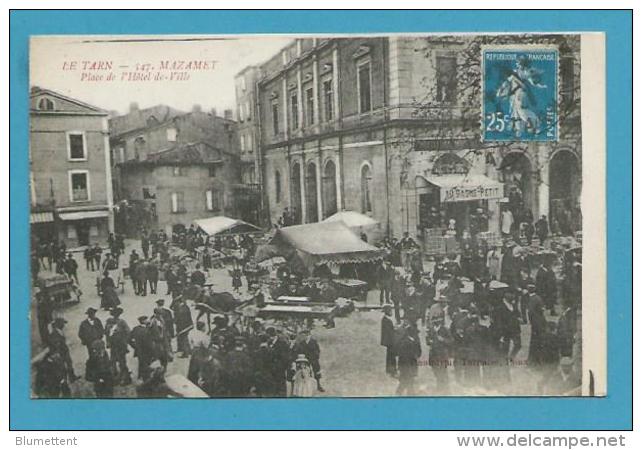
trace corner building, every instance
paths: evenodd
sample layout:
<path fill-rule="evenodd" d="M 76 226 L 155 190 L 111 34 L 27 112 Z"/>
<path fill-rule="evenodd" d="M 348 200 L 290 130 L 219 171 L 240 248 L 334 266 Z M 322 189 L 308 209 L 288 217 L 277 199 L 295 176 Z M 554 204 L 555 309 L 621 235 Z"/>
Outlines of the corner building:
<path fill-rule="evenodd" d="M 474 67 L 481 64 L 481 44 L 492 37 L 435 35 L 426 37 L 300 38 L 260 66 L 256 90 L 262 181 L 271 222 L 275 223 L 287 207 L 298 223 L 318 222 L 340 210 L 354 210 L 371 216 L 381 224 L 370 233 L 375 240 L 386 235 L 399 236 L 405 232 L 423 241 L 430 226 L 429 213 L 436 207 L 446 220 L 454 217 L 461 229 L 469 227 L 471 213 L 481 206 L 488 216 L 487 232 L 499 232 L 502 205 L 517 196 L 535 218 L 562 210 L 578 210 L 581 191 L 581 129 L 579 119 L 579 36 L 542 36 L 532 37 L 533 42 L 558 46 L 560 56 L 560 137 L 558 142 L 498 143 L 480 142 L 481 98 L 479 70 L 475 79 Z M 477 181 L 478 194 L 459 199 L 453 192 L 469 177 Z"/>

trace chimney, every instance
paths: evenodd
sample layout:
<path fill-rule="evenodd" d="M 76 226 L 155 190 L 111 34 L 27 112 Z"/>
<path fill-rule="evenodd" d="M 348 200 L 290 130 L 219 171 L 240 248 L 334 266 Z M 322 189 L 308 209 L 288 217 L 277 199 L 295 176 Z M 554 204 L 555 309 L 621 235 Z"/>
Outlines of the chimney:
<path fill-rule="evenodd" d="M 192 112 L 194 113 L 198 113 L 202 112 L 202 109 L 200 104 L 194 104 L 192 108 Z"/>
<path fill-rule="evenodd" d="M 129 112 L 131 113 L 136 112 L 139 110 L 139 106 L 137 102 L 131 102 L 129 108 Z"/>
<path fill-rule="evenodd" d="M 225 110 L 224 111 L 224 118 L 227 120 L 233 120 L 233 113 L 232 109 L 227 109 Z"/>

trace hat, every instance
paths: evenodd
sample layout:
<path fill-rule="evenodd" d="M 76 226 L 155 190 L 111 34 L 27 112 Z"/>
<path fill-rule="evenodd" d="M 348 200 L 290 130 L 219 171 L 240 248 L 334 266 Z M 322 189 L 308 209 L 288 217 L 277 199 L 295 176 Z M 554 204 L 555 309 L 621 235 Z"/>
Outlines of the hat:
<path fill-rule="evenodd" d="M 382 308 L 383 311 L 391 311 L 392 309 L 392 305 L 388 303 L 387 303 L 383 305 Z"/>
<path fill-rule="evenodd" d="M 304 354 L 298 354 L 297 359 L 296 357 L 295 363 L 297 363 L 304 362 L 309 364 L 309 361 Z"/>
<path fill-rule="evenodd" d="M 163 305 L 165 301 L 164 299 L 158 299 L 157 301 L 156 299 L 156 304 L 159 305 Z"/>
<path fill-rule="evenodd" d="M 110 312 L 113 315 L 118 315 L 122 314 L 124 310 L 120 307 L 115 307 L 111 309 Z"/>
<path fill-rule="evenodd" d="M 98 311 L 97 309 L 92 307 L 88 307 L 85 313 L 86 314 L 96 313 Z"/>
<path fill-rule="evenodd" d="M 148 316 L 144 315 L 138 317 L 138 321 L 141 323 L 143 323 L 148 320 Z"/>

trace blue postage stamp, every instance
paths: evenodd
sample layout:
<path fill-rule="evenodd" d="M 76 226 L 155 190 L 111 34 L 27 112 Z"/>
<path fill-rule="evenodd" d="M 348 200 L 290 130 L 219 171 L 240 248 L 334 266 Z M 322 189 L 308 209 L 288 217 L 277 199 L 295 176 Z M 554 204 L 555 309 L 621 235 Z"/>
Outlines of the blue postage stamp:
<path fill-rule="evenodd" d="M 550 47 L 533 46 L 533 48 L 495 47 L 483 49 L 482 81 L 483 109 L 482 137 L 484 141 L 558 141 L 558 50 Z"/>

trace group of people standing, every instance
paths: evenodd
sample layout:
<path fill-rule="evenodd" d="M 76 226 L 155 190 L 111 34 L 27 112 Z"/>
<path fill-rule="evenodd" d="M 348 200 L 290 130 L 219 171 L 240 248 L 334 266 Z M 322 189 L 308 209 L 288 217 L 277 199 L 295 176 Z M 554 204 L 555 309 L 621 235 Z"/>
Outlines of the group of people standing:
<path fill-rule="evenodd" d="M 565 383 L 559 383 L 561 370 L 567 371 L 570 360 L 573 364 L 577 306 L 574 298 L 562 297 L 559 310 L 557 279 L 550 260 L 544 258 L 534 271 L 531 267 L 531 261 L 525 253 L 514 252 L 515 244 L 507 242 L 503 254 L 493 247 L 485 258 L 480 251 L 479 263 L 472 265 L 474 270 L 464 270 L 465 263 L 464 254 L 436 259 L 432 274 L 413 268 L 408 272 L 396 268 L 388 261 L 384 261 L 378 271 L 378 280 L 384 315 L 381 325 L 381 343 L 386 349 L 386 373 L 399 379 L 398 394 L 413 394 L 419 365 L 423 363 L 431 367 L 436 381 L 435 392 L 450 393 L 449 368 L 453 368 L 455 379 L 460 385 L 495 390 L 511 390 L 511 367 L 523 365 L 539 373 L 539 381 L 530 392 L 561 393 L 558 389 L 570 387 L 568 373 L 564 377 Z M 530 332 L 527 358 L 521 361 L 516 358 L 522 347 L 522 328 L 528 328 Z M 421 361 L 422 343 L 420 325 L 425 325 L 424 343 L 428 348 L 428 358 Z M 492 267 L 497 262 L 497 270 Z"/>

